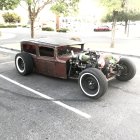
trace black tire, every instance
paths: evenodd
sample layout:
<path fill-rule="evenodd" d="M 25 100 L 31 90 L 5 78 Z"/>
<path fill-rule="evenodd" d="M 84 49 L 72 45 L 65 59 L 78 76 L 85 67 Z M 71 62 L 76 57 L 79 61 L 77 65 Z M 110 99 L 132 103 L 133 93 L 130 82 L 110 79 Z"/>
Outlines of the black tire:
<path fill-rule="evenodd" d="M 95 99 L 97 99 L 104 95 L 107 90 L 108 86 L 108 83 L 106 78 L 104 74 L 99 70 L 95 68 L 89 68 L 84 70 L 80 73 L 78 80 L 79 84 L 79 85 L 84 94 L 89 97 Z"/>
<path fill-rule="evenodd" d="M 116 79 L 120 81 L 126 81 L 130 80 L 135 76 L 136 72 L 136 67 L 133 62 L 132 63 L 129 59 L 125 58 L 121 58 L 119 62 L 118 63 L 122 68 L 121 72 L 119 76 L 116 76 Z"/>
<path fill-rule="evenodd" d="M 31 55 L 27 53 L 22 52 L 24 53 L 18 53 L 15 57 L 15 65 L 18 72 L 22 75 L 26 75 L 32 73 L 33 69 L 33 60 Z"/>

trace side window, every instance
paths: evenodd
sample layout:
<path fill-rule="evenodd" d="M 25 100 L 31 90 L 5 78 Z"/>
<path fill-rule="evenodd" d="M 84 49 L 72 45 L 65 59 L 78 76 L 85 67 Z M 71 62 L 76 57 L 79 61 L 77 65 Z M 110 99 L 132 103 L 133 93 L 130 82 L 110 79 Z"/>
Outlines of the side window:
<path fill-rule="evenodd" d="M 23 47 L 23 51 L 26 52 L 33 54 L 36 54 L 36 46 L 32 45 L 24 45 Z"/>
<path fill-rule="evenodd" d="M 39 47 L 39 52 L 41 57 L 42 56 L 54 57 L 54 49 L 53 48 L 43 47 Z"/>

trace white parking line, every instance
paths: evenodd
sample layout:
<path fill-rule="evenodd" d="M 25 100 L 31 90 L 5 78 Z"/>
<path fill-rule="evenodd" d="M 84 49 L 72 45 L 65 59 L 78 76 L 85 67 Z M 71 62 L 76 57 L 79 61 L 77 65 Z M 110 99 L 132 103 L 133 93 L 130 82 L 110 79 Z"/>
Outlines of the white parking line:
<path fill-rule="evenodd" d="M 51 101 L 71 111 L 83 117 L 88 119 L 92 117 L 90 115 L 79 110 L 75 108 L 65 104 L 63 102 L 57 101 L 53 101 L 54 99 L 53 98 L 41 93 L 42 92 L 39 92 L 31 88 L 17 82 L 1 74 L 0 73 L 0 77 L 16 85 L 29 91 L 46 99 L 51 100 L 53 100 Z"/>
<path fill-rule="evenodd" d="M 14 61 L 10 61 L 8 62 L 0 63 L 0 65 L 4 65 L 10 63 L 14 63 Z"/>

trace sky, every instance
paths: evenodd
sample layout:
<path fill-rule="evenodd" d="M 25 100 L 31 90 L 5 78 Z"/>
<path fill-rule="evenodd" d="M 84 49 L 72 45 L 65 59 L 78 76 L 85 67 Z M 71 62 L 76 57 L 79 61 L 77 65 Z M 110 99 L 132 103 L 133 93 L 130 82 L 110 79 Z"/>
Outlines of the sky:
<path fill-rule="evenodd" d="M 79 7 L 79 12 L 78 16 L 83 17 L 96 17 L 97 19 L 101 19 L 100 18 L 103 14 L 105 11 L 103 7 L 101 7 L 100 2 L 100 0 L 80 0 Z M 28 17 L 28 11 L 23 8 L 24 7 L 18 6 L 19 7 L 15 9 L 15 12 L 19 14 L 21 17 L 25 17 L 23 18 L 25 22 L 27 21 Z M 42 18 L 44 19 L 48 17 L 49 19 L 53 17 L 53 15 L 49 9 L 49 8 L 46 7 L 43 11 L 41 15 Z M 129 7 L 132 8 L 134 6 L 140 9 L 140 0 L 127 0 L 128 2 Z"/>
<path fill-rule="evenodd" d="M 130 8 L 134 8 L 135 6 L 135 8 L 140 10 L 140 0 L 128 0 L 128 7 Z"/>
<path fill-rule="evenodd" d="M 97 2 L 92 1 L 94 0 L 80 0 L 79 7 L 79 14 L 82 15 L 93 15 L 95 10 L 98 8 L 96 8 Z"/>
<path fill-rule="evenodd" d="M 82 17 L 101 17 L 101 16 L 103 12 L 103 7 L 102 9 L 99 5 L 99 0 L 80 0 L 79 7 L 79 12 L 77 16 Z M 25 22 L 26 23 L 28 19 L 28 13 L 27 8 L 26 10 L 24 4 L 21 5 L 23 6 L 19 6 L 13 11 L 16 13 L 20 16 L 22 17 L 22 22 Z M 40 19 L 41 19 L 50 18 L 48 19 L 54 18 L 52 13 L 46 5 L 46 8 L 42 11 L 40 15 L 41 15 Z"/>
<path fill-rule="evenodd" d="M 102 13 L 102 12 L 101 8 L 98 8 L 99 3 L 98 1 L 100 0 L 80 0 L 79 7 L 79 12 L 78 16 L 92 16 L 92 17 L 96 15 L 96 16 L 100 16 Z M 26 21 L 28 18 L 28 14 L 27 10 L 24 10 L 26 9 L 20 6 L 18 6 L 15 10 L 15 12 L 20 14 L 21 17 L 25 17 L 23 18 L 25 22 L 26 22 Z M 41 13 L 41 18 L 45 19 L 43 18 L 47 17 L 46 18 L 48 17 L 49 19 L 52 18 L 53 14 L 52 13 L 47 6 Z"/>
<path fill-rule="evenodd" d="M 103 9 L 101 8 L 99 4 L 99 0 L 80 0 L 79 7 L 79 15 L 84 16 L 82 15 L 96 16 L 101 16 L 102 12 L 103 14 Z"/>

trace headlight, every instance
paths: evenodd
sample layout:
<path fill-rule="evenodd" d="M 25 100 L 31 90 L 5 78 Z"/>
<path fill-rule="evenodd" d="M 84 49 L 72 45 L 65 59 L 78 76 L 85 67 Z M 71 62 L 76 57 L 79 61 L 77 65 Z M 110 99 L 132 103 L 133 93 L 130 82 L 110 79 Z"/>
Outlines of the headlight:
<path fill-rule="evenodd" d="M 98 63 L 102 69 L 105 65 L 105 61 L 103 56 L 100 56 L 98 60 Z"/>

